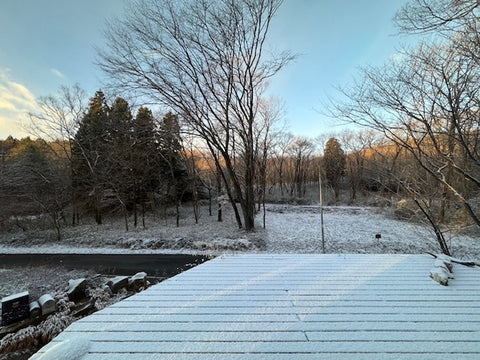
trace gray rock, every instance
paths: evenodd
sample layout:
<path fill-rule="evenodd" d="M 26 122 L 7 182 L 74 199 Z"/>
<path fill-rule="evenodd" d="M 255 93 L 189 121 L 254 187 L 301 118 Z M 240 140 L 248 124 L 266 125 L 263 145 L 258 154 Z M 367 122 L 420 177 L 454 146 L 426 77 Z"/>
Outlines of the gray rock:
<path fill-rule="evenodd" d="M 77 279 L 73 279 L 69 280 L 69 283 L 67 293 L 70 301 L 77 301 L 85 297 L 86 279 L 84 278 L 81 278 Z"/>
<path fill-rule="evenodd" d="M 131 277 L 130 279 L 129 277 L 128 285 L 129 289 L 136 291 L 138 291 L 142 288 L 146 288 L 147 278 L 147 274 L 144 272 L 139 272 Z"/>
<path fill-rule="evenodd" d="M 117 276 L 117 277 L 110 279 L 107 283 L 113 293 L 117 293 L 120 289 L 128 287 L 129 279 L 127 276 Z"/>

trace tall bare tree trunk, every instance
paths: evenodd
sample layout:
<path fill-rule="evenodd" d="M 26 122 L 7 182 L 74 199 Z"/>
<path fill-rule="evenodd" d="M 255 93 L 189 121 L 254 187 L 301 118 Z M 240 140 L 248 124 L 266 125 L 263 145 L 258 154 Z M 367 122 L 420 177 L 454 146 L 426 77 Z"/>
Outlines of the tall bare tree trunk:
<path fill-rule="evenodd" d="M 221 196 L 222 192 L 222 180 L 221 171 L 222 171 L 218 163 L 216 161 L 216 171 L 217 191 L 217 200 L 218 202 L 217 207 L 218 205 L 217 212 L 217 219 L 218 223 L 223 221 L 222 206 Z"/>
<path fill-rule="evenodd" d="M 434 218 L 428 209 L 424 206 L 415 198 L 414 201 L 433 227 L 437 240 L 437 242 L 439 245 L 442 251 L 445 255 L 451 256 L 447 243 L 440 228 L 434 219 Z"/>

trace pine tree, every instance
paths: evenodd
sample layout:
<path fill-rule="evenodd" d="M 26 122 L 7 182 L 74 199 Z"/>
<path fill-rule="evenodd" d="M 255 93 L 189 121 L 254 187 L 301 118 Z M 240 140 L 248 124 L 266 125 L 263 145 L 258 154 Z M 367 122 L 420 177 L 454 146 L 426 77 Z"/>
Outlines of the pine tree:
<path fill-rule="evenodd" d="M 188 185 L 188 174 L 187 167 L 182 157 L 183 148 L 180 133 L 180 126 L 178 120 L 178 116 L 169 112 L 164 116 L 160 125 L 159 137 L 160 165 L 161 174 L 163 174 L 162 181 L 165 187 L 164 191 L 167 195 L 166 201 L 172 201 L 175 203 L 177 212 L 177 227 L 179 224 L 179 205 Z"/>
<path fill-rule="evenodd" d="M 333 188 L 335 195 L 335 200 L 338 200 L 339 196 L 340 182 L 344 174 L 345 167 L 346 163 L 346 157 L 344 152 L 338 140 L 334 138 L 331 138 L 327 141 L 324 152 L 323 164 L 328 184 Z"/>
<path fill-rule="evenodd" d="M 107 178 L 106 143 L 109 135 L 107 131 L 108 111 L 105 96 L 101 90 L 98 90 L 93 98 L 91 98 L 88 111 L 82 119 L 78 130 L 73 140 L 72 147 L 72 181 L 74 200 L 76 207 L 81 207 L 94 212 L 97 224 L 102 224 L 102 200 L 104 193 Z"/>
<path fill-rule="evenodd" d="M 131 149 L 132 161 L 132 173 L 134 181 L 134 218 L 135 226 L 137 226 L 137 204 L 141 204 L 143 226 L 145 226 L 144 218 L 146 203 L 149 201 L 153 203 L 154 194 L 160 184 L 160 160 L 158 144 L 158 133 L 155 127 L 155 120 L 150 110 L 145 107 L 141 107 L 138 111 L 133 123 L 133 141 Z"/>
<path fill-rule="evenodd" d="M 132 155 L 133 133 L 133 119 L 128 102 L 121 98 L 117 98 L 108 113 L 107 130 L 107 137 L 105 147 L 105 156 L 107 165 L 108 179 L 107 187 L 112 192 L 124 215 L 126 229 L 128 230 L 127 212 L 135 202 L 135 181 L 133 172 L 134 160 Z"/>
<path fill-rule="evenodd" d="M 180 132 L 180 126 L 178 120 L 178 116 L 169 112 L 164 116 L 160 125 L 160 151 L 162 172 L 165 176 L 164 179 L 170 187 L 174 186 L 174 198 L 177 199 L 184 193 L 188 180 L 188 174 L 186 166 L 182 156 L 183 147 Z"/>

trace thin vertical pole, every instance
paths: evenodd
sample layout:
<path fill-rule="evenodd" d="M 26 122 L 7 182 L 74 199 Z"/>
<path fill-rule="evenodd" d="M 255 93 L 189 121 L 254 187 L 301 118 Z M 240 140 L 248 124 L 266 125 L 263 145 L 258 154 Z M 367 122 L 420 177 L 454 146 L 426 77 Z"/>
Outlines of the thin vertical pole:
<path fill-rule="evenodd" d="M 320 206 L 321 226 L 321 233 L 322 247 L 322 251 L 324 255 L 325 253 L 325 247 L 324 228 L 323 209 L 323 200 L 322 187 L 321 172 L 319 172 L 319 194 Z"/>

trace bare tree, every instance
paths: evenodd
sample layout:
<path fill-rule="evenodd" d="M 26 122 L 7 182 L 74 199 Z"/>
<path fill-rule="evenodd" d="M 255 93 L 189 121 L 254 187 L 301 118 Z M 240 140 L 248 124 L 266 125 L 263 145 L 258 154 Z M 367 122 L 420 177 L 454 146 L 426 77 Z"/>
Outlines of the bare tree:
<path fill-rule="evenodd" d="M 417 32 L 440 31 L 446 32 L 455 31 L 465 27 L 466 24 L 476 21 L 479 4 L 478 0 L 411 0 L 398 11 L 394 19 L 395 23 L 402 31 L 411 32 Z"/>
<path fill-rule="evenodd" d="M 369 146 L 372 136 L 369 132 L 365 131 L 357 132 L 345 131 L 340 134 L 340 139 L 346 154 L 346 173 L 349 179 L 350 185 L 350 201 L 356 201 L 358 191 L 363 189 L 362 185 L 364 174 L 365 162 L 366 158 L 365 153 Z"/>
<path fill-rule="evenodd" d="M 395 23 L 401 32 L 410 33 L 432 33 L 448 41 L 455 50 L 464 55 L 469 57 L 480 65 L 480 56 L 478 50 L 480 46 L 480 27 L 479 19 L 480 3 L 476 0 L 411 0 L 400 9 L 394 18 Z"/>
<path fill-rule="evenodd" d="M 298 197 L 303 197 L 305 193 L 306 182 L 313 151 L 314 151 L 314 144 L 309 138 L 305 137 L 296 137 L 291 143 L 289 149 L 293 163 L 293 180 L 291 184 L 291 196 L 295 192 Z"/>
<path fill-rule="evenodd" d="M 40 97 L 38 101 L 39 111 L 35 113 L 29 113 L 30 122 L 27 127 L 28 132 L 38 138 L 45 140 L 45 143 L 53 154 L 69 168 L 71 177 L 72 153 L 72 146 L 75 141 L 75 135 L 78 130 L 80 122 L 84 115 L 88 106 L 88 97 L 85 91 L 77 84 L 70 87 L 62 86 L 57 94 L 43 97 Z M 74 193 L 72 193 L 74 210 L 72 213 L 72 223 L 75 224 L 77 212 Z M 64 162 L 65 158 L 68 161 Z"/>
<path fill-rule="evenodd" d="M 464 180 L 478 193 L 480 186 L 480 160 L 478 106 L 478 96 L 480 89 L 479 70 L 474 60 L 459 53 L 447 44 L 441 45 L 423 45 L 413 51 L 405 52 L 403 60 L 394 62 L 382 69 L 374 68 L 363 70 L 363 81 L 350 91 L 344 92 L 350 100 L 349 105 L 337 107 L 342 116 L 347 116 L 350 120 L 381 131 L 385 136 L 409 152 L 421 168 L 444 189 L 444 199 L 449 195 L 461 203 L 472 220 L 480 227 L 480 217 L 473 203 L 473 198 L 464 185 Z"/>
<path fill-rule="evenodd" d="M 276 124 L 278 124 L 284 113 L 283 105 L 271 97 L 271 99 L 260 101 L 259 106 L 259 121 L 257 121 L 254 128 L 255 134 L 255 151 L 257 162 L 257 190 L 258 196 L 257 200 L 258 206 L 258 212 L 263 207 L 263 227 L 266 228 L 266 215 L 265 202 L 267 182 L 268 160 L 270 156 L 270 152 L 273 147 L 275 139 L 274 128 Z"/>
<path fill-rule="evenodd" d="M 63 217 L 63 211 L 71 199 L 71 193 L 69 177 L 65 165 L 65 159 L 56 158 L 52 159 L 49 152 L 48 145 L 42 140 L 33 141 L 28 138 L 19 141 L 15 155 L 10 156 L 3 169 L 0 178 L 0 200 L 2 215 L 17 217 L 28 215 L 41 216 L 45 215 L 55 231 L 57 240 L 61 240 L 61 221 Z"/>
<path fill-rule="evenodd" d="M 109 25 L 106 34 L 106 50 L 100 50 L 100 67 L 111 77 L 113 86 L 118 89 L 136 92 L 173 109 L 206 143 L 216 161 L 223 164 L 226 171 L 222 173 L 232 205 L 236 209 L 235 199 L 240 203 L 245 229 L 254 229 L 254 183 L 255 173 L 254 128 L 258 99 L 264 89 L 265 82 L 287 64 L 294 57 L 288 53 L 270 56 L 265 60 L 264 47 L 271 20 L 281 4 L 282 0 L 242 0 L 156 1 L 137 0 L 132 2 L 125 18 Z M 245 173 L 239 174 L 232 157 L 234 142 L 242 146 L 237 150 Z M 237 225 L 242 226 L 241 218 L 237 216 Z"/>
<path fill-rule="evenodd" d="M 290 145 L 294 138 L 293 134 L 281 131 L 275 134 L 275 141 L 271 150 L 272 155 L 272 159 L 274 170 L 274 176 L 272 180 L 272 183 L 279 186 L 281 196 L 283 196 L 286 185 L 286 169 L 287 157 Z"/>
<path fill-rule="evenodd" d="M 65 152 L 61 155 L 69 158 L 70 154 L 69 142 L 73 138 L 78 128 L 80 120 L 83 116 L 88 106 L 88 98 L 86 93 L 77 83 L 71 87 L 61 86 L 58 94 L 38 98 L 39 111 L 35 113 L 29 113 L 30 122 L 27 126 L 27 131 L 37 138 L 41 138 L 51 143 L 58 143 L 62 145 L 59 149 Z"/>

